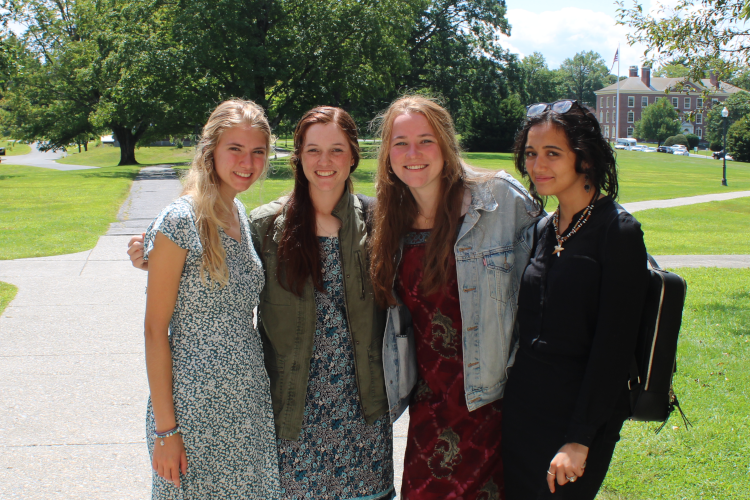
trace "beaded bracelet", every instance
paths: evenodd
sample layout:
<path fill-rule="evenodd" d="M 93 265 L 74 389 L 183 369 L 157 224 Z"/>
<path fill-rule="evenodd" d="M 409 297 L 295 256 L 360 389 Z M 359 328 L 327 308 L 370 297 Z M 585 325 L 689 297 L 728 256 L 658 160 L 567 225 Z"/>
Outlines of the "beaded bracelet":
<path fill-rule="evenodd" d="M 164 439 L 175 435 L 179 433 L 180 429 L 179 425 L 177 425 L 177 426 L 170 430 L 166 431 L 162 433 L 155 432 L 154 435 L 155 439 L 159 439 L 160 441 L 161 446 L 164 446 Z"/>

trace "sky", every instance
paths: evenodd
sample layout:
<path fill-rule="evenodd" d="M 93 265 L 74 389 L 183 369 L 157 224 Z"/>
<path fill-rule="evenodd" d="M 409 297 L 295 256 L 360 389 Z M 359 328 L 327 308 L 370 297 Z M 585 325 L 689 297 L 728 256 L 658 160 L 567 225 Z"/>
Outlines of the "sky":
<path fill-rule="evenodd" d="M 577 52 L 593 50 L 601 54 L 606 64 L 611 67 L 619 43 L 620 45 L 620 74 L 626 76 L 630 65 L 636 65 L 640 67 L 645 46 L 629 46 L 626 37 L 631 30 L 627 27 L 616 24 L 618 6 L 611 0 L 566 0 L 562 3 L 558 0 L 506 0 L 508 18 L 511 25 L 511 36 L 504 39 L 502 46 L 523 57 L 534 52 L 539 52 L 543 54 L 550 69 L 556 69 L 567 58 L 573 57 Z M 659 0 L 641 0 L 645 11 L 654 10 L 659 7 Z M 668 6 L 676 4 L 676 0 L 661 0 L 661 4 Z M 632 0 L 625 0 L 625 8 L 632 6 Z M 617 64 L 612 71 L 617 74 Z"/>

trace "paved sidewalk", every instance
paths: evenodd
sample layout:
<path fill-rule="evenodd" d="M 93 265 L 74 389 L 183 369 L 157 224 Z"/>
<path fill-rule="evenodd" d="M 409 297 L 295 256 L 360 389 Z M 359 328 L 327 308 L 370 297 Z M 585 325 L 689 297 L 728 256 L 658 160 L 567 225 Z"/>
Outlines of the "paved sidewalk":
<path fill-rule="evenodd" d="M 0 281 L 14 283 L 20 290 L 0 320 L 0 499 L 146 499 L 150 493 L 150 468 L 145 442 L 145 408 L 148 392 L 143 351 L 143 319 L 146 273 L 132 268 L 125 252 L 129 234 L 143 231 L 155 214 L 179 194 L 179 181 L 174 178 L 171 169 L 147 167 L 134 182 L 130 197 L 108 235 L 101 237 L 93 250 L 70 255 L 0 262 Z M 165 174 L 172 179 L 158 179 Z"/>
<path fill-rule="evenodd" d="M 52 152 L 53 151 L 42 152 L 37 149 L 37 142 L 31 145 L 32 152 L 26 155 L 10 156 L 3 158 L 3 162 L 7 164 L 29 166 L 46 168 L 64 171 L 91 169 L 100 168 L 90 166 L 56 163 L 56 159 L 63 157 L 64 153 L 62 151 Z"/>
<path fill-rule="evenodd" d="M 746 197 L 750 197 L 750 191 L 739 191 L 737 192 L 721 193 L 670 199 L 625 203 L 621 205 L 629 212 L 633 213 L 638 211 L 661 208 L 669 208 L 695 204 L 705 203 L 715 201 L 722 201 Z"/>
<path fill-rule="evenodd" d="M 0 319 L 0 499 L 144 499 L 150 495 L 150 470 L 144 435 L 145 405 L 148 390 L 144 364 L 142 328 L 146 274 L 131 267 L 124 249 L 131 234 L 140 234 L 159 211 L 180 193 L 180 184 L 168 167 L 145 167 L 134 182 L 131 193 L 107 235 L 101 237 L 93 250 L 62 256 L 0 262 L 0 280 L 18 285 L 19 293 Z M 662 267 L 714 265 L 725 267 L 750 267 L 750 256 L 657 256 Z M 394 452 L 397 488 L 401 478 L 408 421 L 406 413 L 394 427 Z"/>

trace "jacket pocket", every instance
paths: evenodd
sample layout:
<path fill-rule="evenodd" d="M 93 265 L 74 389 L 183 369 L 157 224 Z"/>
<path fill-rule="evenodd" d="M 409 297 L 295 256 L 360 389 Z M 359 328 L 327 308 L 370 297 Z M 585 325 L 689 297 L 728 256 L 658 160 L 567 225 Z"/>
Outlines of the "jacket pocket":
<path fill-rule="evenodd" d="M 482 257 L 484 266 L 487 273 L 488 286 L 491 298 L 502 303 L 506 303 L 515 296 L 518 290 L 518 284 L 513 273 L 515 257 L 513 250 L 505 247 L 487 251 Z"/>

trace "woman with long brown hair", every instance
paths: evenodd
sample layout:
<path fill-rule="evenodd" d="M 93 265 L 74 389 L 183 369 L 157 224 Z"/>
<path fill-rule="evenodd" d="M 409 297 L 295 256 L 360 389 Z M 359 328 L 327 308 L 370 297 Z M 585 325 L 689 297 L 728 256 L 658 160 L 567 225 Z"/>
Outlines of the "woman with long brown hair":
<path fill-rule="evenodd" d="M 266 282 L 259 309 L 259 326 L 264 344 L 276 422 L 282 495 L 286 499 L 372 500 L 393 497 L 392 431 L 388 416 L 381 353 L 385 312 L 377 306 L 368 275 L 366 200 L 353 195 L 350 174 L 356 169 L 360 160 L 356 126 L 350 115 L 340 108 L 318 107 L 307 112 L 296 126 L 291 164 L 294 174 L 294 188 L 289 196 L 254 210 L 251 215 L 255 244 L 266 269 Z"/>
<path fill-rule="evenodd" d="M 408 405 L 410 414 L 401 498 L 406 499 L 503 499 L 503 471 L 500 453 L 501 405 L 507 370 L 514 357 L 513 327 L 515 319 L 518 286 L 533 243 L 533 228 L 538 208 L 521 184 L 504 172 L 489 172 L 472 168 L 463 161 L 450 114 L 433 100 L 420 96 L 405 96 L 394 102 L 380 118 L 381 148 L 378 160 L 377 197 L 371 250 L 373 287 L 379 304 L 389 308 L 383 349 L 388 401 L 394 421 Z"/>

